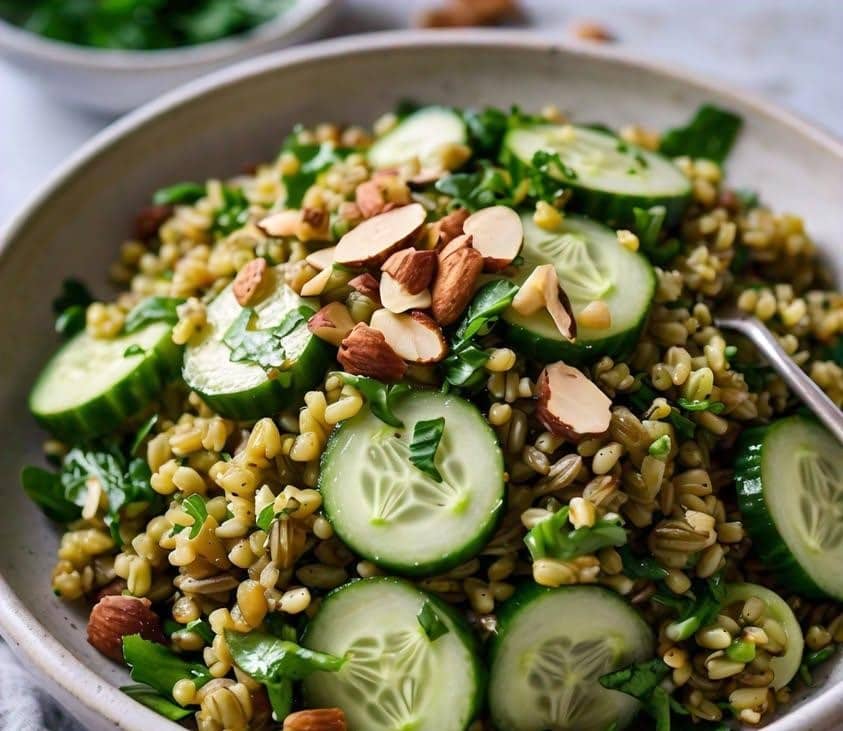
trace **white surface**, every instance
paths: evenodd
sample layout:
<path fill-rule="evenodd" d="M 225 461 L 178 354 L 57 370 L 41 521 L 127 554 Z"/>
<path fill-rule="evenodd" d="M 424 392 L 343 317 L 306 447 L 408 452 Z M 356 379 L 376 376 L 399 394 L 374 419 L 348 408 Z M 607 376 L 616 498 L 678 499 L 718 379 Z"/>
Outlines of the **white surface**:
<path fill-rule="evenodd" d="M 681 0 L 593 0 L 587 4 L 573 0 L 527 0 L 525 25 L 554 38 L 566 37 L 568 24 L 577 19 L 598 20 L 617 35 L 621 47 L 653 59 L 666 60 L 762 94 L 843 136 L 843 84 L 839 73 L 843 66 L 843 3 L 838 0 Z M 50 98 L 10 66 L 0 62 L 0 227 L 53 167 L 111 120 L 69 108 Z M 332 33 L 336 34 L 403 27 L 423 8 L 439 0 L 346 0 L 346 6 Z"/>

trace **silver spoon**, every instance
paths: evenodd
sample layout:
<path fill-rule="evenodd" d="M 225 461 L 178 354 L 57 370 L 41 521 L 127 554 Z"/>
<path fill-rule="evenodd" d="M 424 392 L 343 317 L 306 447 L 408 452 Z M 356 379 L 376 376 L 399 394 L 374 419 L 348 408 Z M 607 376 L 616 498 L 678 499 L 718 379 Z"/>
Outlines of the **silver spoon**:
<path fill-rule="evenodd" d="M 756 318 L 750 316 L 735 308 L 729 308 L 714 316 L 715 324 L 720 328 L 738 331 L 749 338 L 768 362 L 779 374 L 792 391 L 804 402 L 839 441 L 843 445 L 843 413 L 808 375 L 791 359 L 779 344 L 774 335 Z"/>

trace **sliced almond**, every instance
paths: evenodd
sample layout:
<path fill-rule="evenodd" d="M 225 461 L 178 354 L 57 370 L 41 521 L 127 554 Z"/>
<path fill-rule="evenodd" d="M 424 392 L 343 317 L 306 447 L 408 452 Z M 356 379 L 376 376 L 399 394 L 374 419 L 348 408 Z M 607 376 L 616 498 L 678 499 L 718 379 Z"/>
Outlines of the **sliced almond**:
<path fill-rule="evenodd" d="M 519 253 L 523 240 L 523 228 L 519 214 L 509 207 L 498 205 L 479 210 L 467 218 L 463 225 L 463 231 L 472 237 L 472 245 L 484 256 L 484 267 L 486 271 L 497 272 L 509 266 Z"/>
<path fill-rule="evenodd" d="M 333 263 L 335 254 L 336 247 L 327 247 L 313 252 L 308 255 L 305 260 L 309 265 L 318 270 L 321 271 L 331 267 Z"/>
<path fill-rule="evenodd" d="M 413 295 L 389 274 L 384 272 L 381 277 L 379 290 L 380 300 L 384 307 L 395 313 L 399 313 L 414 309 L 425 309 L 431 305 L 431 292 L 427 289 Z"/>
<path fill-rule="evenodd" d="M 274 237 L 283 237 L 294 236 L 298 229 L 302 219 L 300 210 L 290 209 L 271 214 L 257 223 L 257 227 L 267 235 Z"/>
<path fill-rule="evenodd" d="M 294 712 L 285 717 L 283 723 L 283 731 L 347 731 L 347 724 L 345 715 L 341 708 L 326 708 L 310 709 Z"/>
<path fill-rule="evenodd" d="M 383 334 L 363 323 L 358 323 L 347 337 L 342 341 L 337 356 L 338 361 L 348 373 L 367 376 L 387 382 L 397 381 L 404 376 L 407 366 L 386 341 Z"/>
<path fill-rule="evenodd" d="M 422 312 L 414 311 L 404 314 L 395 314 L 386 309 L 380 309 L 373 313 L 370 326 L 383 334 L 387 342 L 400 357 L 409 362 L 427 364 L 438 362 L 444 358 L 448 348 L 441 329 L 434 320 Z"/>
<path fill-rule="evenodd" d="M 463 233 L 463 226 L 470 214 L 468 210 L 464 208 L 459 208 L 452 211 L 434 224 L 438 232 L 439 246 L 442 247 Z"/>
<path fill-rule="evenodd" d="M 472 246 L 472 236 L 465 234 L 461 234 L 453 239 L 439 251 L 439 257 L 440 261 L 446 258 L 458 250 Z"/>
<path fill-rule="evenodd" d="M 569 299 L 559 284 L 558 275 L 555 268 L 551 263 L 536 267 L 521 286 L 512 303 L 512 307 L 518 313 L 529 316 L 543 308 L 546 308 L 560 333 L 568 340 L 573 342 L 576 337 L 576 323 Z"/>
<path fill-rule="evenodd" d="M 339 302 L 333 302 L 324 306 L 309 319 L 307 326 L 309 331 L 321 339 L 337 347 L 347 337 L 354 327 L 355 323 L 352 318 L 347 307 Z"/>
<path fill-rule="evenodd" d="M 434 274 L 437 262 L 437 255 L 435 251 L 408 248 L 397 251 L 388 258 L 382 266 L 382 271 L 390 275 L 411 294 L 417 294 L 429 287 Z"/>
<path fill-rule="evenodd" d="M 371 273 L 365 272 L 349 280 L 348 285 L 354 290 L 380 304 L 379 286 L 380 287 L 379 281 Z"/>
<path fill-rule="evenodd" d="M 325 289 L 332 275 L 332 267 L 328 267 L 306 282 L 301 289 L 300 294 L 307 297 L 320 295 Z"/>
<path fill-rule="evenodd" d="M 257 298 L 257 294 L 266 274 L 268 266 L 267 261 L 263 258 L 257 258 L 250 261 L 240 269 L 235 278 L 232 287 L 235 298 L 240 305 L 244 307 Z"/>
<path fill-rule="evenodd" d="M 383 212 L 387 202 L 383 189 L 377 180 L 372 179 L 364 182 L 357 186 L 355 190 L 355 202 L 359 210 L 364 218 L 370 218 L 378 214 Z"/>
<path fill-rule="evenodd" d="M 554 434 L 576 440 L 603 434 L 609 429 L 611 418 L 611 400 L 587 377 L 580 371 L 560 361 L 547 366 L 540 374 L 537 384 L 537 401 L 536 416 L 543 425 Z"/>
<path fill-rule="evenodd" d="M 343 236 L 336 247 L 335 261 L 350 266 L 373 266 L 380 265 L 395 251 L 408 244 L 424 223 L 427 212 L 421 204 L 413 203 L 375 216 L 364 221 Z"/>
<path fill-rule="evenodd" d="M 483 259 L 479 252 L 470 247 L 462 247 L 444 258 L 440 256 L 439 269 L 433 285 L 431 308 L 433 316 L 440 325 L 444 326 L 454 323 L 461 315 L 473 295 L 475 284 L 483 268 Z"/>

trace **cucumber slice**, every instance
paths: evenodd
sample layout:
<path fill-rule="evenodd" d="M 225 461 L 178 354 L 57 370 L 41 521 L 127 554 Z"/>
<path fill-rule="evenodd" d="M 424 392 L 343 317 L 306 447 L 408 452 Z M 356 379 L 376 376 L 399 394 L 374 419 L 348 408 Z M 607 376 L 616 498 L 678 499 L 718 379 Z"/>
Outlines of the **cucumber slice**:
<path fill-rule="evenodd" d="M 601 300 L 608 306 L 611 316 L 611 326 L 606 329 L 591 329 L 578 325 L 576 342 L 571 343 L 562 336 L 548 313 L 544 310 L 529 316 L 521 315 L 510 307 L 502 317 L 509 325 L 506 337 L 518 351 L 543 362 L 562 360 L 573 365 L 584 365 L 595 361 L 604 355 L 621 358 L 629 354 L 635 346 L 648 315 L 656 284 L 655 273 L 646 258 L 621 246 L 614 231 L 585 217 L 570 215 L 565 217 L 559 232 L 549 232 L 536 225 L 529 214 L 523 214 L 524 241 L 522 253 L 525 263 L 514 280 L 520 284 L 537 265 L 551 263 L 555 265 L 561 286 L 569 297 L 575 317 L 592 301 Z"/>
<path fill-rule="evenodd" d="M 335 673 L 314 673 L 304 680 L 303 689 L 307 707 L 341 707 L 344 711 L 351 731 L 465 731 L 480 709 L 485 677 L 479 664 L 476 642 L 462 620 L 446 605 L 405 581 L 393 578 L 378 577 L 353 581 L 332 592 L 326 597 L 305 631 L 302 642 L 307 648 L 349 658 L 343 668 Z M 416 616 L 428 601 L 449 631 L 431 642 Z"/>
<path fill-rule="evenodd" d="M 74 443 L 108 433 L 152 401 L 167 383 L 178 375 L 182 349 L 171 341 L 171 325 L 158 321 L 131 334 L 111 339 L 96 339 L 83 331 L 75 336 L 56 353 L 44 368 L 30 394 L 29 408 L 39 423 L 58 438 Z M 130 348 L 139 352 L 128 356 L 123 355 Z"/>
<path fill-rule="evenodd" d="M 327 369 L 330 358 L 328 345 L 310 333 L 304 322 L 282 339 L 288 365 L 271 380 L 261 366 L 245 362 L 230 361 L 231 351 L 223 341 L 225 333 L 243 309 L 234 296 L 232 285 L 228 285 L 207 308 L 207 326 L 200 342 L 191 344 L 186 348 L 182 375 L 187 385 L 196 392 L 220 415 L 234 419 L 249 420 L 272 414 L 292 403 L 305 391 L 320 382 Z M 283 266 L 267 270 L 274 281 L 263 286 L 271 287 L 271 293 L 253 306 L 257 315 L 256 328 L 264 329 L 279 325 L 286 315 L 304 304 L 318 310 L 318 302 L 299 297 L 283 280 Z"/>
<path fill-rule="evenodd" d="M 746 528 L 764 564 L 776 573 L 777 578 L 793 591 L 815 597 L 829 596 L 843 601 L 843 448 L 826 429 L 812 419 L 798 415 L 782 419 L 769 426 L 748 430 L 743 434 L 735 470 L 735 479 L 739 503 Z"/>
<path fill-rule="evenodd" d="M 497 438 L 478 410 L 469 402 L 455 395 L 417 390 L 396 398 L 394 412 L 404 425 L 401 429 L 387 425 L 366 408 L 334 430 L 323 455 L 319 483 L 325 512 L 338 536 L 354 551 L 383 567 L 400 574 L 421 575 L 445 571 L 476 555 L 494 531 L 503 506 L 504 488 L 504 465 Z M 441 483 L 411 463 L 409 446 L 416 422 L 444 417 L 444 428 L 435 456 L 435 466 L 442 477 Z"/>
<path fill-rule="evenodd" d="M 418 158 L 422 168 L 440 166 L 435 154 L 442 146 L 450 144 L 467 144 L 467 127 L 461 116 L 452 109 L 440 106 L 428 106 L 420 109 L 400 121 L 397 126 L 374 142 L 367 153 L 370 164 L 377 169 L 392 167 L 406 162 L 413 158 Z"/>
<path fill-rule="evenodd" d="M 789 683 L 798 671 L 801 661 L 804 645 L 803 634 L 799 623 L 790 607 L 780 595 L 765 587 L 750 583 L 727 584 L 724 605 L 727 606 L 736 602 L 742 602 L 754 596 L 763 600 L 767 606 L 767 614 L 782 625 L 788 640 L 787 648 L 784 654 L 771 660 L 770 666 L 774 673 L 773 688 L 777 690 Z"/>
<path fill-rule="evenodd" d="M 639 703 L 629 695 L 603 688 L 598 681 L 601 676 L 631 663 L 647 659 L 653 652 L 653 633 L 638 613 L 617 594 L 599 587 L 581 586 L 549 589 L 532 584 L 523 586 L 498 611 L 498 630 L 492 641 L 489 687 L 489 701 L 492 720 L 499 731 L 544 731 L 548 729 L 569 729 L 579 731 L 604 731 L 610 727 L 621 729 L 628 725 L 638 710 Z"/>
<path fill-rule="evenodd" d="M 666 209 L 666 225 L 670 226 L 680 219 L 690 199 L 690 181 L 669 159 L 622 140 L 608 133 L 581 126 L 538 124 L 517 127 L 508 132 L 503 143 L 504 161 L 514 158 L 521 164 L 530 166 L 535 153 L 539 151 L 558 154 L 564 168 L 553 166 L 551 174 L 572 191 L 571 208 L 614 226 L 634 224 L 633 208 L 663 205 Z"/>

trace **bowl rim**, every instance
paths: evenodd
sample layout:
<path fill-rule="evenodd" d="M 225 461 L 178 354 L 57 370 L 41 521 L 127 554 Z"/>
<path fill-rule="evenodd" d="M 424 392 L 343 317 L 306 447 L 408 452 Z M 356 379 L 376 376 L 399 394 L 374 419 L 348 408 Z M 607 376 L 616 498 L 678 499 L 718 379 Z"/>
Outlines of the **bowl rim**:
<path fill-rule="evenodd" d="M 297 34 L 310 24 L 316 22 L 326 13 L 337 9 L 341 0 L 307 0 L 294 2 L 292 6 L 251 29 L 238 34 L 199 44 L 171 48 L 144 50 L 130 50 L 89 47 L 45 37 L 0 18 L 0 48 L 25 56 L 65 66 L 111 71 L 147 71 L 195 67 L 227 60 L 252 50 L 269 50 L 266 44 Z"/>
<path fill-rule="evenodd" d="M 631 52 L 579 42 L 559 41 L 527 31 L 462 29 L 441 31 L 392 31 L 353 35 L 290 48 L 241 62 L 185 84 L 146 104 L 103 129 L 56 169 L 0 231 L 0 271 L 5 262 L 4 252 L 31 218 L 90 161 L 161 114 L 178 109 L 209 93 L 272 70 L 292 67 L 351 54 L 457 46 L 491 49 L 497 48 L 565 54 L 599 60 L 661 76 L 734 101 L 749 107 L 758 115 L 773 119 L 823 148 L 843 165 L 843 141 L 818 126 L 756 95 L 663 62 L 644 60 Z M 0 572 L 0 634 L 26 657 L 31 667 L 87 710 L 128 731 L 144 731 L 150 727 L 180 729 L 178 725 L 168 722 L 123 694 L 78 660 L 28 611 Z M 842 682 L 826 688 L 799 708 L 799 727 L 821 729 L 834 720 L 835 704 L 831 702 L 843 686 Z M 770 726 L 771 731 L 781 728 L 782 719 Z M 109 702 L 103 705 L 102 696 L 109 696 Z M 74 673 L 66 672 L 71 665 Z"/>

